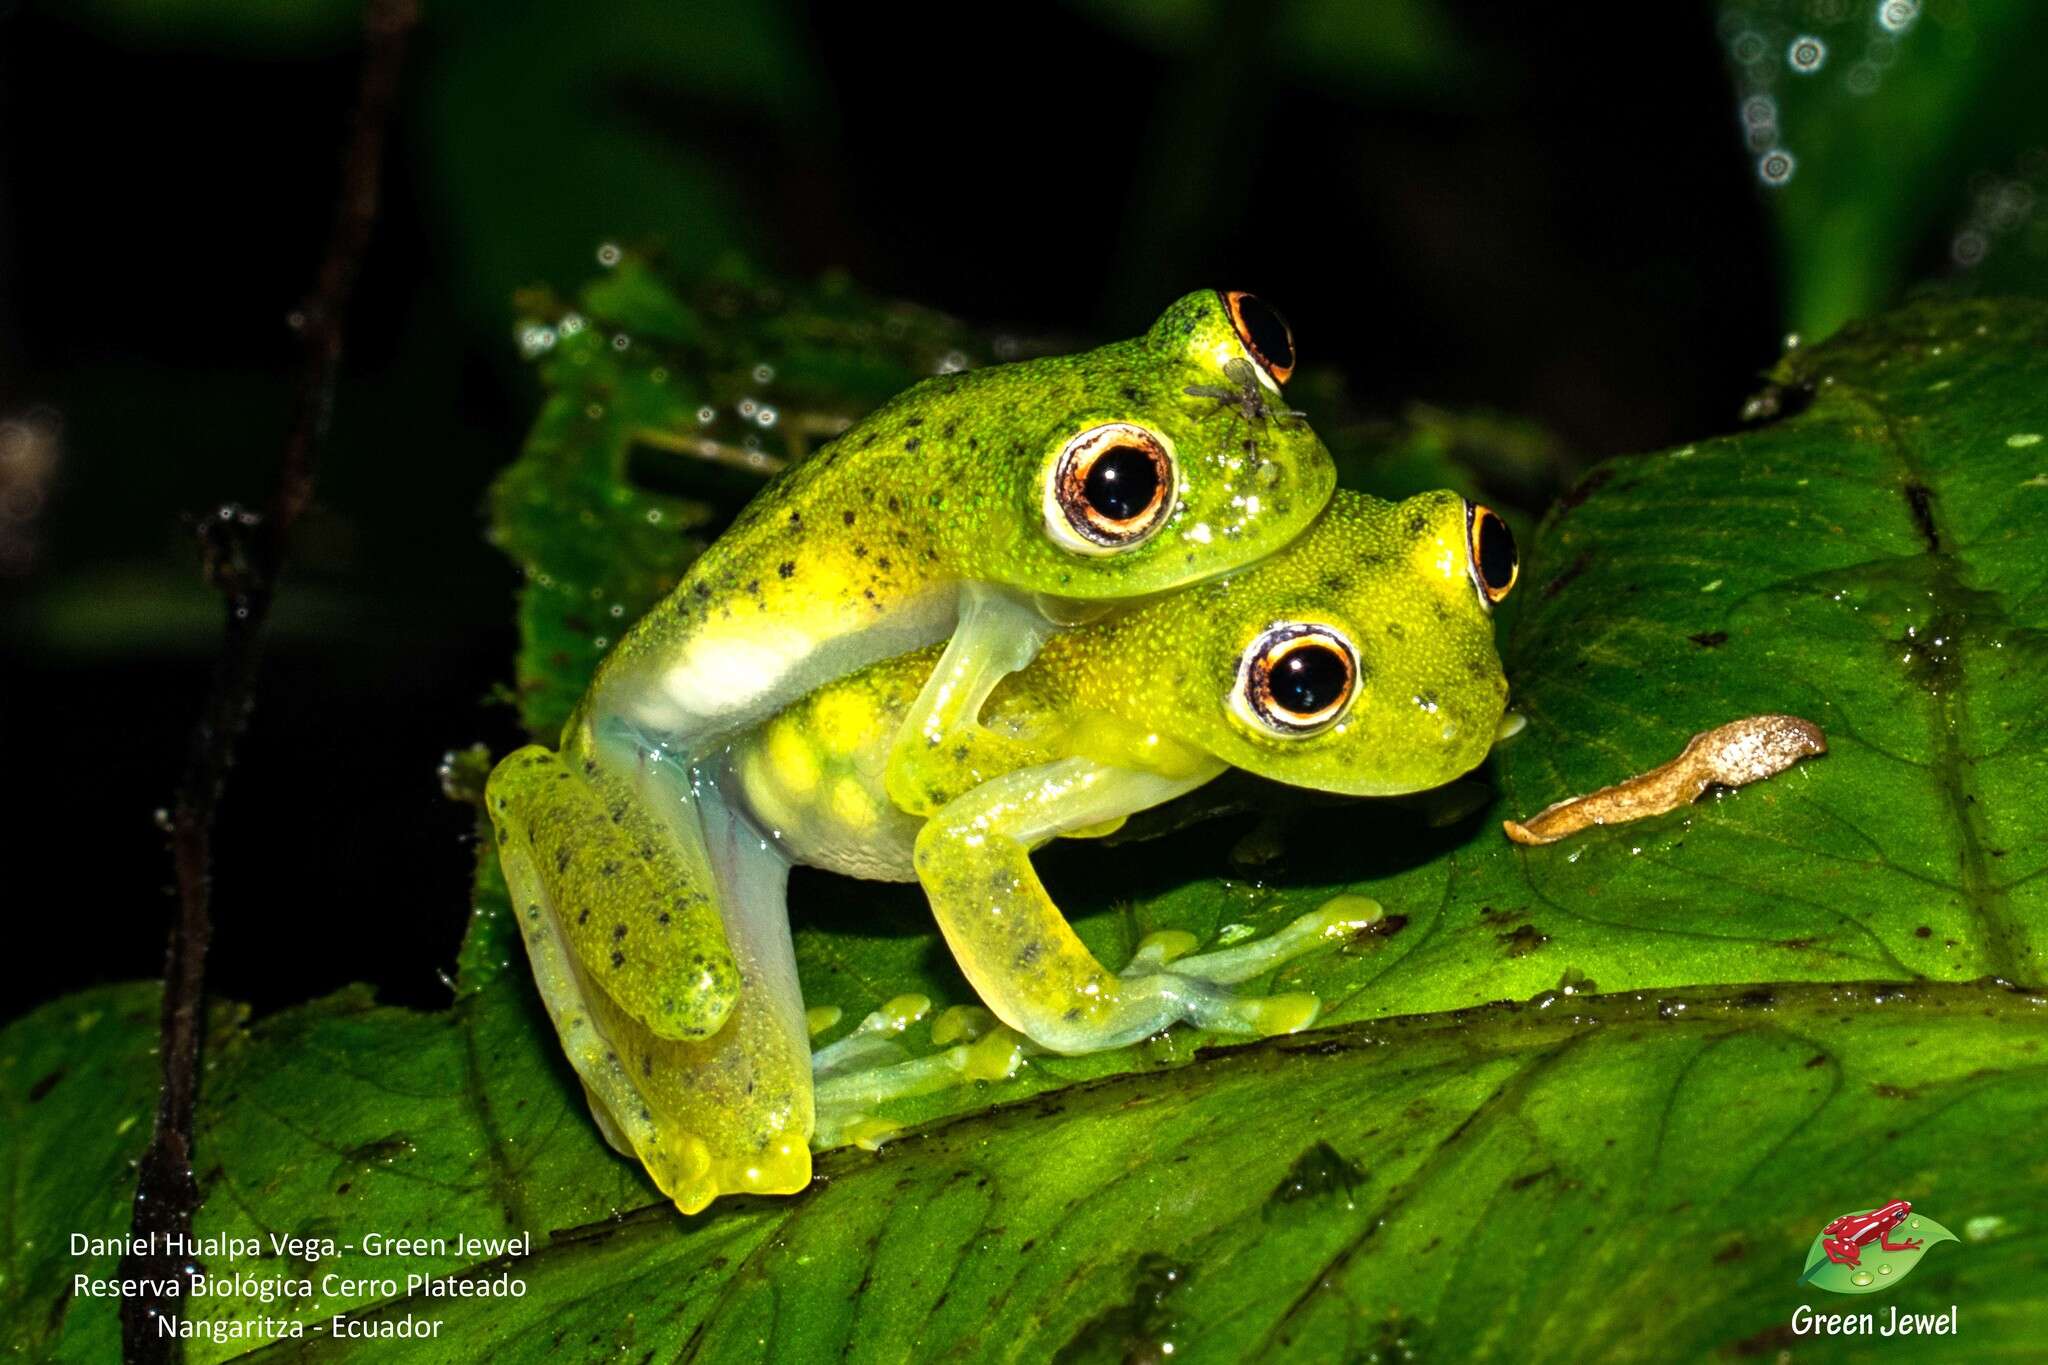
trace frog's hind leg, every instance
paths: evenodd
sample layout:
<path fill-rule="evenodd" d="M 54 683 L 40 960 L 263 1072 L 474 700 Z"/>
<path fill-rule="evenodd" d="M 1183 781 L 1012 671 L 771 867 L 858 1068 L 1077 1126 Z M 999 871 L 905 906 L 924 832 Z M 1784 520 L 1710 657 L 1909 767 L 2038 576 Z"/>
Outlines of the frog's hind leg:
<path fill-rule="evenodd" d="M 610 989 L 611 977 L 569 941 L 582 887 L 548 860 L 556 841 L 535 832 L 585 825 L 553 809 L 581 786 L 523 766 L 507 776 L 520 798 L 509 811 L 490 801 L 499 826 L 499 852 L 540 993 L 606 1138 L 644 1164 L 658 1186 L 685 1212 L 696 1212 L 722 1192 L 790 1193 L 808 1184 L 811 1107 L 809 1058 L 783 900 L 786 864 L 755 837 L 749 846 L 715 788 L 704 783 L 686 818 L 670 813 L 677 842 L 656 839 L 673 892 L 701 898 L 731 949 L 733 1000 L 710 1037 L 663 1038 Z M 655 978 L 655 985 L 685 993 L 694 982 Z"/>
<path fill-rule="evenodd" d="M 1004 1022 L 1051 1052 L 1077 1054 L 1124 1046 L 1183 1020 L 1218 1031 L 1267 1035 L 1298 1030 L 1312 1022 L 1320 1006 L 1314 995 L 1238 996 L 1224 987 L 1270 969 L 1286 959 L 1361 927 L 1371 916 L 1320 912 L 1305 917 L 1267 941 L 1171 963 L 1194 945 L 1190 935 L 1161 936 L 1143 946 L 1124 973 L 1110 973 L 1092 956 L 1051 901 L 1028 861 L 1031 848 L 1058 834 L 1111 821 L 1189 790 L 1210 774 L 1181 780 L 1071 758 L 992 780 L 958 798 L 927 823 L 916 844 L 916 868 L 953 955 L 988 1007 Z"/>
<path fill-rule="evenodd" d="M 1015 1075 L 1026 1056 L 1038 1050 L 1025 1037 L 995 1022 L 987 1011 L 974 1007 L 953 1007 L 933 1024 L 932 1037 L 942 1050 L 914 1059 L 896 1039 L 930 1010 L 930 1001 L 922 995 L 897 996 L 865 1017 L 849 1035 L 813 1054 L 817 1112 L 816 1140 L 820 1149 L 849 1143 L 873 1150 L 901 1127 L 872 1113 L 888 1101 L 936 1093 L 978 1081 L 1003 1080 Z"/>
<path fill-rule="evenodd" d="M 578 749 L 563 757 L 533 745 L 507 757 L 493 771 L 486 792 L 487 808 L 499 830 L 499 847 L 524 859 L 532 885 L 524 906 L 544 904 L 552 911 L 564 951 L 637 1024 L 657 1037 L 673 1040 L 707 1039 L 721 1028 L 740 991 L 739 974 L 729 949 L 694 809 L 686 802 L 653 800 Z"/>

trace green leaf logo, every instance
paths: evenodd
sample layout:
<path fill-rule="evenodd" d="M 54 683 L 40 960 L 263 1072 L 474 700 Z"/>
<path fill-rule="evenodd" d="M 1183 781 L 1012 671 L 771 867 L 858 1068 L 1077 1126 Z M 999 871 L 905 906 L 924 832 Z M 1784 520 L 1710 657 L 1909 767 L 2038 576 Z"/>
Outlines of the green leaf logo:
<path fill-rule="evenodd" d="M 1866 1208 L 1844 1216 L 1813 1237 L 1800 1281 L 1834 1293 L 1860 1294 L 1884 1291 L 1907 1277 L 1935 1243 L 1959 1241 L 1955 1234 L 1930 1218 L 1910 1213 L 1882 1235 L 1852 1248 L 1842 1246 L 1843 1238 L 1830 1232 L 1839 1225 L 1868 1217 L 1880 1211 Z M 1853 1262 L 1830 1258 L 1829 1243 L 1837 1244 L 1838 1254 L 1853 1256 Z M 1891 1240 L 1902 1249 L 1888 1250 L 1883 1244 Z"/>

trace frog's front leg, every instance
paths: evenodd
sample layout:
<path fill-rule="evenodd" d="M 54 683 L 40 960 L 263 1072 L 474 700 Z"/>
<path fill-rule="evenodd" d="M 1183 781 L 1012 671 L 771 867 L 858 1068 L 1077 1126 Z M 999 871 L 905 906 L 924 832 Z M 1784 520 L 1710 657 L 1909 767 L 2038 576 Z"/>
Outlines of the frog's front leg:
<path fill-rule="evenodd" d="M 1084 946 L 1047 895 L 1029 862 L 1030 850 L 1052 836 L 1110 822 L 1193 789 L 1217 773 L 1216 765 L 1191 776 L 1172 777 L 1069 758 L 990 781 L 951 802 L 925 825 L 916 843 L 915 866 L 952 953 L 984 1002 L 1003 1022 L 1050 1051 L 1073 1054 L 1124 1046 L 1183 1020 L 1220 1031 L 1265 1035 L 1295 1031 L 1311 1023 L 1320 1005 L 1313 995 L 1237 996 L 1223 986 L 1265 969 L 1357 925 L 1311 914 L 1265 943 L 1169 965 L 1166 942 L 1146 946 L 1122 975 L 1105 969 Z"/>
<path fill-rule="evenodd" d="M 906 714 L 891 751 L 884 782 L 892 802 L 911 815 L 930 816 L 944 803 L 944 793 L 960 791 L 962 769 L 973 769 L 974 755 L 999 742 L 978 724 L 983 705 L 1004 677 L 1027 666 L 1058 627 L 1035 607 L 1005 590 L 971 581 L 962 587 L 957 623 L 941 657 Z"/>

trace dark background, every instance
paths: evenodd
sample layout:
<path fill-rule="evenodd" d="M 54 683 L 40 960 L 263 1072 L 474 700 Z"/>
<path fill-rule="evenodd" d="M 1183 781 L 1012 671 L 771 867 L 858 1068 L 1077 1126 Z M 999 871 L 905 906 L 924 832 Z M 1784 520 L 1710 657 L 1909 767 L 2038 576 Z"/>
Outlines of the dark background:
<path fill-rule="evenodd" d="M 479 739 L 508 748 L 517 726 L 492 692 L 509 674 L 513 567 L 482 540 L 480 496 L 519 444 L 539 391 L 511 341 L 513 288 L 582 281 L 600 240 L 663 237 L 684 267 L 734 249 L 795 276 L 843 265 L 866 285 L 982 321 L 1079 336 L 1128 335 L 1195 284 L 1253 288 L 1286 310 L 1309 362 L 1339 367 L 1364 411 L 1393 413 L 1409 400 L 1521 414 L 1553 430 L 1577 463 L 1727 430 L 1784 332 L 1768 224 L 1713 11 L 1681 5 L 1602 7 L 1388 4 L 1372 31 L 1274 29 L 1265 5 L 1139 7 L 1151 18 L 1119 21 L 1095 6 L 1033 7 L 1031 22 L 893 6 L 767 5 L 716 20 L 648 6 L 431 5 L 409 64 L 378 227 L 353 322 L 320 508 L 302 527 L 247 741 L 218 828 L 214 990 L 267 1009 L 361 979 L 392 1000 L 436 1003 L 465 919 L 470 811 L 441 796 L 435 768 L 444 750 Z M 152 813 L 168 802 L 219 638 L 217 602 L 199 581 L 189 521 L 226 499 L 262 502 L 281 446 L 297 352 L 282 320 L 307 289 L 327 231 L 357 57 L 351 6 L 131 4 L 0 6 L 0 416 L 61 422 L 60 463 L 17 502 L 0 590 L 11 932 L 5 1016 L 75 987 L 159 970 L 170 865 Z"/>

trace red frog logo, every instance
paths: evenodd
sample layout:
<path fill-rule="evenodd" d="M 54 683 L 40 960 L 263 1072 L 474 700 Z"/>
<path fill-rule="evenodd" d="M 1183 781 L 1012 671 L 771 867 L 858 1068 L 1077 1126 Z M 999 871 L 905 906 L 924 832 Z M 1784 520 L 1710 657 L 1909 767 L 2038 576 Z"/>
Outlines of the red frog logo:
<path fill-rule="evenodd" d="M 1880 1206 L 1837 1216 L 1813 1236 L 1799 1282 L 1834 1293 L 1851 1294 L 1878 1292 L 1899 1283 L 1916 1268 L 1926 1249 L 1941 1242 L 1958 1240 L 1953 1232 L 1923 1214 L 1916 1214 L 1908 1200 L 1895 1199 Z"/>
<path fill-rule="evenodd" d="M 1893 1200 L 1874 1210 L 1838 1217 L 1823 1228 L 1822 1247 L 1828 1260 L 1834 1263 L 1854 1267 L 1861 1266 L 1861 1249 L 1876 1241 L 1882 1250 L 1891 1252 L 1919 1249 L 1923 1244 L 1922 1239 L 1908 1238 L 1896 1243 L 1890 1240 L 1889 1233 L 1904 1223 L 1911 1211 L 1910 1202 L 1903 1200 Z"/>

